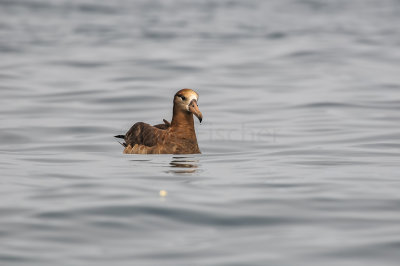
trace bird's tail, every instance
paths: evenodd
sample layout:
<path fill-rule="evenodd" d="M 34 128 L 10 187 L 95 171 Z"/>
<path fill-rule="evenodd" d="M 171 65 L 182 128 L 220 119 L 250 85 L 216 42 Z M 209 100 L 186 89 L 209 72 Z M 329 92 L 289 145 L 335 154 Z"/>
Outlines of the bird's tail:
<path fill-rule="evenodd" d="M 118 138 L 125 139 L 125 135 L 117 135 L 113 137 Z M 126 143 L 122 143 L 118 141 L 122 146 L 126 147 L 128 145 Z"/>

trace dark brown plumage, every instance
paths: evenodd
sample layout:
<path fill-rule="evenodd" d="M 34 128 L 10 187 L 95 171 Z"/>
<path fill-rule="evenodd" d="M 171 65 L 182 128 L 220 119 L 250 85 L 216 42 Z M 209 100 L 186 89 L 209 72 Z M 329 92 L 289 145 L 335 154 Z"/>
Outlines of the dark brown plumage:
<path fill-rule="evenodd" d="M 123 153 L 138 154 L 189 154 L 200 153 L 194 127 L 193 115 L 196 115 L 201 123 L 202 119 L 202 115 L 198 108 L 197 102 L 198 98 L 198 94 L 194 91 L 190 89 L 184 89 L 177 92 L 174 97 L 173 116 L 171 123 L 163 119 L 164 124 L 160 124 L 152 126 L 142 122 L 135 123 L 125 135 L 117 135 L 115 137 L 124 139 L 125 143 L 121 143 L 125 148 Z"/>

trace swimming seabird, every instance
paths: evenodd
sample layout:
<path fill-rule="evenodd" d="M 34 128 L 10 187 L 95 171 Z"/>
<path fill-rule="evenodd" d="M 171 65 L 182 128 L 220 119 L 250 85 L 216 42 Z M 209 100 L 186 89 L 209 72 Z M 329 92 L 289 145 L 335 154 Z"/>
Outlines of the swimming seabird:
<path fill-rule="evenodd" d="M 125 135 L 117 135 L 116 138 L 122 138 L 125 142 L 121 144 L 125 147 L 123 153 L 130 154 L 192 154 L 201 153 L 197 141 L 194 125 L 193 114 L 197 117 L 201 123 L 203 117 L 198 107 L 198 95 L 194 90 L 188 89 L 182 89 L 175 94 L 173 102 L 173 115 L 171 123 L 164 119 L 163 120 L 164 123 L 152 126 L 146 123 L 140 122 L 135 123 Z"/>

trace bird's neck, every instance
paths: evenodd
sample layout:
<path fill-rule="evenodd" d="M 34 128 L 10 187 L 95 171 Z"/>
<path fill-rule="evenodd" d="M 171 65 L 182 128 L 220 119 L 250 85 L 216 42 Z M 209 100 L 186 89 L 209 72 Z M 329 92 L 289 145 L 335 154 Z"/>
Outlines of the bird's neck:
<path fill-rule="evenodd" d="M 173 115 L 171 123 L 171 129 L 175 131 L 187 136 L 187 137 L 196 139 L 194 124 L 193 114 L 189 112 L 179 109 L 174 105 L 173 111 Z"/>

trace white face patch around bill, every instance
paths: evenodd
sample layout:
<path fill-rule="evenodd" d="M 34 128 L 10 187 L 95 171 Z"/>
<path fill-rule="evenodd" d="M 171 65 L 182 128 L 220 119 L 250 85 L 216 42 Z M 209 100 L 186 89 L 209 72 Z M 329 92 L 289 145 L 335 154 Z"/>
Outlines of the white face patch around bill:
<path fill-rule="evenodd" d="M 188 104 L 186 106 L 187 111 L 189 111 L 189 106 L 191 102 L 193 99 L 196 100 L 197 103 L 198 98 L 197 94 L 193 93 L 191 94 L 186 98 L 188 99 L 186 99 Z"/>

